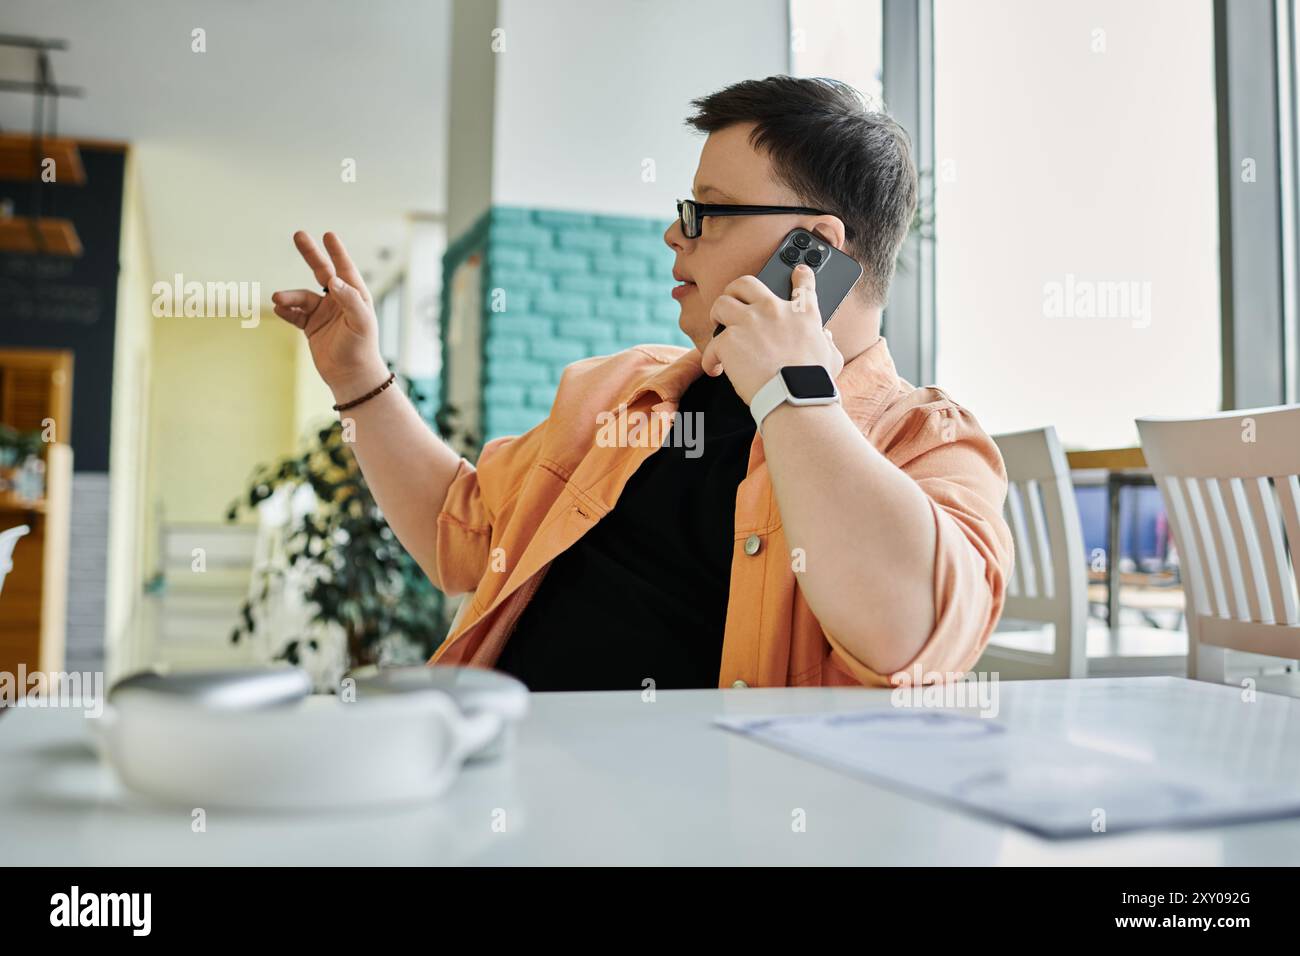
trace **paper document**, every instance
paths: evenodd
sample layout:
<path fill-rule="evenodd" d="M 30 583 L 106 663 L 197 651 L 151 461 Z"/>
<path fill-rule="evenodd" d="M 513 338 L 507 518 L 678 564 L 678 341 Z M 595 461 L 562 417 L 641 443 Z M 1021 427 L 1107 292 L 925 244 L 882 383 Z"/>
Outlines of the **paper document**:
<path fill-rule="evenodd" d="M 939 711 L 917 712 L 878 709 L 858 712 L 762 717 L 718 717 L 715 724 L 785 751 L 879 783 L 934 797 L 1048 837 L 1067 837 L 1159 826 L 1221 823 L 1300 814 L 1300 792 L 1256 785 L 1245 775 L 1235 780 L 1204 780 L 1162 771 L 1159 766 L 1065 741 L 1057 737 L 1016 730 L 993 720 Z"/>

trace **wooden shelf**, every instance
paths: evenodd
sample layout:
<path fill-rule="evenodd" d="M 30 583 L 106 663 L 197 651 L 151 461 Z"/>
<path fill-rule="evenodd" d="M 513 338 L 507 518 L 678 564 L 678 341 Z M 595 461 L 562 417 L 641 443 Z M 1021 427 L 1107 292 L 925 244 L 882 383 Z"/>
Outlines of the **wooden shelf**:
<path fill-rule="evenodd" d="M 17 181 L 29 181 L 40 179 L 44 171 L 43 163 L 47 158 L 54 161 L 55 183 L 66 185 L 84 185 L 86 178 L 78 144 L 75 140 L 60 137 L 46 138 L 37 145 L 28 134 L 0 133 L 0 180 Z"/>
<path fill-rule="evenodd" d="M 0 253 L 40 253 L 71 257 L 80 257 L 83 249 L 74 224 L 68 219 L 43 217 L 39 219 L 23 216 L 0 218 Z"/>
<path fill-rule="evenodd" d="M 71 351 L 47 349 L 0 349 L 0 421 L 22 432 L 42 431 L 55 440 L 42 447 L 46 466 L 44 499 L 26 500 L 8 491 L 0 493 L 0 529 L 26 524 L 31 532 L 18 540 L 13 557 L 13 569 L 8 573 L 0 597 L 0 671 L 15 672 L 20 663 L 30 671 L 58 671 L 64 668 L 67 584 L 71 512 L 72 448 L 65 442 L 71 434 L 70 406 L 73 362 Z"/>
<path fill-rule="evenodd" d="M 43 498 L 34 500 L 22 498 L 11 492 L 0 492 L 0 514 L 45 514 L 47 509 L 47 500 Z"/>

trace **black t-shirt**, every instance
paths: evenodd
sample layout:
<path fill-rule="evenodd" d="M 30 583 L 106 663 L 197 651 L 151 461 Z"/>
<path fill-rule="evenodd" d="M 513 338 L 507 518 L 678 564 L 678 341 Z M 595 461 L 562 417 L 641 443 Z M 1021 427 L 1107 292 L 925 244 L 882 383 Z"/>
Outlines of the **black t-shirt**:
<path fill-rule="evenodd" d="M 496 667 L 519 678 L 533 691 L 640 689 L 647 678 L 659 689 L 716 687 L 720 668 L 734 540 L 734 512 L 737 487 L 745 476 L 756 425 L 726 376 L 700 376 L 688 387 L 660 449 L 651 454 L 627 482 L 614 508 L 568 550 L 554 559 L 535 595 L 524 609 Z"/>

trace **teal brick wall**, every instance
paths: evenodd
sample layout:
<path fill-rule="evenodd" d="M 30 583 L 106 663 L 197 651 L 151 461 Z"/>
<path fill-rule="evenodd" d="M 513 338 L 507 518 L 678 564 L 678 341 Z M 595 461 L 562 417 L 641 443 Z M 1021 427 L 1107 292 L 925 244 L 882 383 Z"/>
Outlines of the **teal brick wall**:
<path fill-rule="evenodd" d="M 690 344 L 677 327 L 678 305 L 670 296 L 673 253 L 661 240 L 666 221 L 577 212 L 496 207 L 489 212 L 485 239 L 483 408 L 485 439 L 523 432 L 540 422 L 549 410 L 563 367 L 588 356 L 609 354 L 641 343 Z"/>

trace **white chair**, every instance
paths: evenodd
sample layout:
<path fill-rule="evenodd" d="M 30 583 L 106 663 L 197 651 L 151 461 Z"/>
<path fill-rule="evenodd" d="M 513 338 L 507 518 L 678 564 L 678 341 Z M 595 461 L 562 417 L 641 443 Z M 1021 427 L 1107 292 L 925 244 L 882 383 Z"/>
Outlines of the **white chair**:
<path fill-rule="evenodd" d="M 30 529 L 27 525 L 20 525 L 0 532 L 0 591 L 2 591 L 5 578 L 13 566 L 12 561 L 12 556 L 19 538 L 29 533 Z"/>
<path fill-rule="evenodd" d="M 1300 617 L 1298 613 L 1295 555 L 1300 542 L 1300 405 L 1230 411 L 1199 419 L 1138 419 L 1137 423 L 1145 458 L 1161 491 L 1181 563 L 1189 640 L 1188 677 L 1224 683 L 1228 649 L 1292 660 L 1300 656 Z"/>
<path fill-rule="evenodd" d="M 1082 678 L 1086 676 L 1087 576 L 1081 528 L 1069 467 L 1054 427 L 994 436 L 1008 472 L 1008 494 L 1003 510 L 1014 539 L 1015 557 L 1002 618 L 1054 627 L 1053 642 L 1049 650 L 1038 632 L 1030 642 L 1016 642 L 1017 631 L 996 631 L 976 667 L 979 671 L 997 672 L 1002 679 Z"/>

